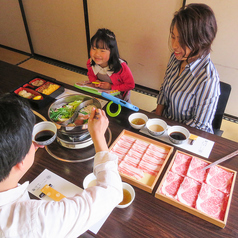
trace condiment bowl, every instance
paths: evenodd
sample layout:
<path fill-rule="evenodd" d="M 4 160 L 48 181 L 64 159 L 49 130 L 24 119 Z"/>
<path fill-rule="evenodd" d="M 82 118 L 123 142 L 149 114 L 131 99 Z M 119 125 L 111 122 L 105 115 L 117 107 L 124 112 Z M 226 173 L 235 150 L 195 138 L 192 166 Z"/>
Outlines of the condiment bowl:
<path fill-rule="evenodd" d="M 84 179 L 83 184 L 83 188 L 85 189 L 96 185 L 96 175 L 95 177 L 94 173 L 91 173 L 87 175 Z"/>
<path fill-rule="evenodd" d="M 159 136 L 163 134 L 167 128 L 167 124 L 164 120 L 156 118 L 152 118 L 154 119 L 149 119 L 146 124 L 146 126 L 150 134 L 154 136 Z"/>
<path fill-rule="evenodd" d="M 55 140 L 57 133 L 57 129 L 56 125 L 52 122 L 48 121 L 43 121 L 36 124 L 35 125 L 33 129 L 32 138 L 33 141 L 38 144 L 41 145 L 45 146 L 50 144 Z"/>
<path fill-rule="evenodd" d="M 179 126 L 172 126 L 168 128 L 168 136 L 171 142 L 175 144 L 181 144 L 185 142 L 190 137 L 190 133 L 185 127 Z"/>
<path fill-rule="evenodd" d="M 129 206 L 133 201 L 135 198 L 135 191 L 133 187 L 129 184 L 124 182 L 122 182 L 123 190 L 123 201 L 116 206 L 118 208 L 125 208 Z M 129 191 L 129 195 L 128 193 Z"/>
<path fill-rule="evenodd" d="M 128 120 L 131 126 L 135 129 L 139 129 L 143 128 L 148 120 L 148 118 L 145 114 L 141 113 L 133 113 L 129 116 Z"/>

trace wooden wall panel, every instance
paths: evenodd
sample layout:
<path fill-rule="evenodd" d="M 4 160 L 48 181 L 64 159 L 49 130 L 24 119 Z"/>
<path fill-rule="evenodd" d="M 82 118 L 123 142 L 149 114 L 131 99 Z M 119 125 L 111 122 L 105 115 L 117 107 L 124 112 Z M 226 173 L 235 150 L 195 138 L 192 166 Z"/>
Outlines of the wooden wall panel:
<path fill-rule="evenodd" d="M 225 113 L 238 117 L 238 110 L 236 104 L 238 99 L 237 95 L 238 89 L 238 57 L 237 59 L 238 49 L 237 45 L 238 39 L 238 31 L 237 33 L 238 17 L 237 13 L 238 5 L 238 0 L 220 1 L 215 0 L 197 1 L 187 0 L 186 4 L 199 2 L 207 4 L 212 8 L 215 14 L 217 20 L 218 28 L 218 32 L 216 38 L 212 47 L 211 57 L 214 64 L 219 72 L 220 80 L 231 84 L 232 88 L 231 94 L 226 108 Z"/>
<path fill-rule="evenodd" d="M 85 27 L 83 7 L 83 1 L 77 0 L 66 1 L 64 0 L 40 0 L 42 1 L 34 0 L 29 1 L 27 0 L 23 0 L 23 2 L 30 33 L 35 53 L 41 55 L 67 63 L 85 68 L 87 59 L 87 49 Z"/>
<path fill-rule="evenodd" d="M 18 1 L 16 0 L 1 0 L 0 3 L 0 44 L 5 46 L 19 50 L 24 52 L 31 53 L 24 25 Z"/>
<path fill-rule="evenodd" d="M 168 46 L 169 28 L 174 12 L 182 6 L 182 1 L 178 0 L 162 1 L 146 0 L 148 1 L 128 0 L 115 1 L 105 0 L 100 0 L 100 4 L 93 0 L 88 0 L 89 23 L 91 36 L 96 32 L 98 28 L 107 28 L 113 31 L 116 36 L 121 57 L 127 61 L 135 79 L 135 83 L 144 86 L 155 89 L 159 89 L 164 77 L 165 70 L 169 59 L 170 53 Z"/>

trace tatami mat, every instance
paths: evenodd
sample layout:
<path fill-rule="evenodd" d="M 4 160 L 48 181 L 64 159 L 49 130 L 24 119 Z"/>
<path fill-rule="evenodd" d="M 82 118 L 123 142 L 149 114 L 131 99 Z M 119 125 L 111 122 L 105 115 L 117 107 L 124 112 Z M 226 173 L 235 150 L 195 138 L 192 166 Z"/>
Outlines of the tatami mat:
<path fill-rule="evenodd" d="M 81 82 L 87 80 L 87 76 L 58 67 L 41 61 L 34 59 L 29 59 L 18 66 L 41 74 L 42 74 L 55 79 L 59 81 L 67 83 L 71 85 L 73 85 L 77 82 Z"/>
<path fill-rule="evenodd" d="M 233 122 L 225 120 L 222 120 L 221 130 L 223 130 L 224 131 L 222 137 L 238 142 L 238 123 Z"/>
<path fill-rule="evenodd" d="M 18 66 L 50 77 L 55 78 L 55 79 L 72 85 L 76 82 L 84 81 L 87 80 L 87 76 L 65 69 L 31 58 L 27 60 L 29 57 L 4 48 L 0 48 L 0 60 L 13 64 L 17 64 L 22 63 Z M 132 90 L 131 95 L 131 100 L 134 105 L 142 109 L 148 111 L 153 111 L 156 107 L 156 98 L 151 96 L 146 95 Z M 221 128 L 224 132 L 222 137 L 238 142 L 238 123 L 232 122 L 223 119 Z"/>
<path fill-rule="evenodd" d="M 156 107 L 156 103 L 157 99 L 154 97 L 149 96 L 135 91 L 131 91 L 131 97 L 130 97 L 132 104 L 133 104 L 141 109 L 148 111 L 151 111 L 155 109 Z"/>
<path fill-rule="evenodd" d="M 16 65 L 17 64 L 29 58 L 29 56 L 23 54 L 8 50 L 4 48 L 0 47 L 0 60 L 4 61 L 8 63 Z"/>

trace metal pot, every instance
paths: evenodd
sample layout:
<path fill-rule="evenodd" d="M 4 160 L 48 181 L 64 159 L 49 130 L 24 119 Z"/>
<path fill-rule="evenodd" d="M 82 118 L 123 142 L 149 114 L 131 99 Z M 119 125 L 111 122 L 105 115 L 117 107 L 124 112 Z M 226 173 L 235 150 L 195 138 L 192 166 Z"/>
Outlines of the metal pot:
<path fill-rule="evenodd" d="M 57 128 L 62 134 L 71 136 L 73 135 L 77 135 L 81 134 L 86 133 L 88 128 L 88 124 L 87 123 L 85 124 L 74 126 L 62 126 L 60 122 L 53 121 L 50 117 L 50 112 L 52 108 L 53 110 L 61 107 L 69 103 L 77 100 L 81 100 L 83 102 L 92 98 L 93 102 L 92 104 L 96 106 L 97 108 L 101 109 L 101 105 L 99 101 L 95 98 L 79 94 L 72 94 L 74 95 L 65 96 L 57 100 L 52 104 L 50 106 L 48 110 L 48 116 L 52 122 L 53 122 L 56 124 Z"/>

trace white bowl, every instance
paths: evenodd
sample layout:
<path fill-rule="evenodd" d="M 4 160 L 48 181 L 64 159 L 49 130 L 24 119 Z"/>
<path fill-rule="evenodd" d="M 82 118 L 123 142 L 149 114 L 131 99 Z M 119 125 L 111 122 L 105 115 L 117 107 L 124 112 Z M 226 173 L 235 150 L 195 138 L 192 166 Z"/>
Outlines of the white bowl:
<path fill-rule="evenodd" d="M 172 127 L 168 128 L 168 136 L 171 142 L 175 144 L 181 144 L 185 142 L 190 136 L 190 134 L 188 130 L 184 127 L 180 126 L 170 126 Z"/>
<path fill-rule="evenodd" d="M 135 193 L 134 189 L 130 184 L 123 182 L 122 181 L 123 191 L 124 189 L 126 190 L 130 193 L 131 197 L 130 201 L 128 203 L 121 205 L 119 204 L 115 207 L 120 208 L 125 208 L 129 206 L 133 201 L 135 197 Z M 123 192 L 123 197 L 124 195 L 124 190 Z M 124 201 L 124 196 L 123 199 Z"/>
<path fill-rule="evenodd" d="M 152 118 L 154 119 L 149 119 L 146 124 L 147 130 L 148 128 L 149 133 L 155 136 L 158 136 L 163 134 L 167 128 L 167 124 L 164 120 L 156 118 Z M 162 127 L 164 129 L 162 130 L 157 130 L 159 129 L 158 126 Z"/>
<path fill-rule="evenodd" d="M 129 116 L 128 120 L 131 126 L 135 129 L 139 129 L 143 128 L 148 120 L 148 118 L 145 114 L 141 113 L 133 113 Z M 146 122 L 144 124 L 138 125 L 137 125 L 131 122 L 135 119 L 139 118 L 137 119 L 142 119 Z"/>
<path fill-rule="evenodd" d="M 83 184 L 83 188 L 85 189 L 96 185 L 96 176 L 92 173 L 88 174 L 84 179 Z"/>
<path fill-rule="evenodd" d="M 32 138 L 32 140 L 36 143 L 40 145 L 44 145 L 45 146 L 51 144 L 55 139 L 57 134 L 57 130 L 56 126 L 53 122 L 47 121 L 43 121 L 36 124 L 35 125 L 33 129 Z M 37 140 L 38 138 L 36 137 L 40 136 L 40 135 L 45 137 L 41 137 L 41 139 Z"/>

